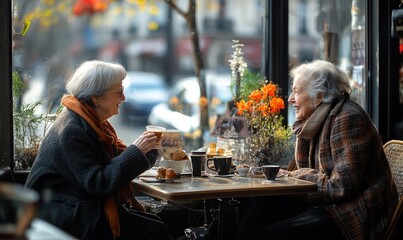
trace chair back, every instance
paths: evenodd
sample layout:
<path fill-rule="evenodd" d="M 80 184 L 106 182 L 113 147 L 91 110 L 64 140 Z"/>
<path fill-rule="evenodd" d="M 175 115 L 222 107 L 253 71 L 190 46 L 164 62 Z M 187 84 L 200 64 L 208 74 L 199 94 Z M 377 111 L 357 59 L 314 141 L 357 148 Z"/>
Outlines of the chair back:
<path fill-rule="evenodd" d="M 388 160 L 392 174 L 393 179 L 397 188 L 398 194 L 399 194 L 399 198 L 402 197 L 403 193 L 403 141 L 397 140 L 391 140 L 384 145 L 384 151 Z"/>
<path fill-rule="evenodd" d="M 399 195 L 399 202 L 389 223 L 383 239 L 386 240 L 392 239 L 397 237 L 396 234 L 401 234 L 401 232 L 395 232 L 397 224 L 403 209 L 403 141 L 397 140 L 391 140 L 384 145 L 384 151 L 388 160 L 392 175 L 394 181 Z M 399 228 L 396 229 L 399 230 Z"/>
<path fill-rule="evenodd" d="M 29 228 L 31 221 L 35 218 L 37 210 L 37 206 L 39 199 L 39 194 L 33 190 L 25 189 L 23 185 L 14 183 L 0 182 L 0 239 L 24 239 L 25 231 Z"/>

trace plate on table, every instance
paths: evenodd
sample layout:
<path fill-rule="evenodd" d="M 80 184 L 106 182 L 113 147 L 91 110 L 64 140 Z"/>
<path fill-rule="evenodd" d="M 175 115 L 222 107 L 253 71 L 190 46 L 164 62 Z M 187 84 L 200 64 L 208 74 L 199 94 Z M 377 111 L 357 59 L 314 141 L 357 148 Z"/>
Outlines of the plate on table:
<path fill-rule="evenodd" d="M 140 175 L 139 177 L 151 177 L 155 178 L 157 175 L 157 169 L 158 168 L 154 167 L 152 168 L 148 170 L 147 170 L 141 174 Z"/>
<path fill-rule="evenodd" d="M 263 183 L 278 183 L 282 181 L 280 180 L 277 179 L 273 180 L 264 180 Z"/>
<path fill-rule="evenodd" d="M 227 174 L 225 175 L 214 175 L 214 177 L 222 177 L 223 178 L 234 177 L 234 174 Z"/>
<path fill-rule="evenodd" d="M 242 176 L 240 176 L 238 172 L 234 173 L 235 176 L 239 177 L 250 177 L 248 175 Z"/>
<path fill-rule="evenodd" d="M 168 182 L 166 183 L 174 182 L 174 180 L 172 179 L 166 179 L 164 178 L 158 179 L 154 177 L 139 177 L 140 180 L 147 183 L 161 183 Z"/>
<path fill-rule="evenodd" d="M 192 172 L 186 171 L 185 171 L 181 173 L 181 177 L 189 177 L 190 176 L 191 177 L 192 176 Z"/>
<path fill-rule="evenodd" d="M 250 174 L 249 176 L 253 178 L 265 178 L 264 174 Z"/>

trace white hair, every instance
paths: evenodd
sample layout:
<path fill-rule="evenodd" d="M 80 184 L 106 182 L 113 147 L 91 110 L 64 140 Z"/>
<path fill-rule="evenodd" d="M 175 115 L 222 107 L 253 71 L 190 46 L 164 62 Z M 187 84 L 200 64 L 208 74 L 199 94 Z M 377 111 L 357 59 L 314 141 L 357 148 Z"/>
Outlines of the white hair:
<path fill-rule="evenodd" d="M 109 89 L 115 84 L 116 84 L 125 78 L 127 73 L 125 69 L 122 65 L 115 63 L 110 63 L 97 60 L 91 60 L 83 63 L 77 68 L 70 78 L 66 86 L 66 89 L 69 94 L 84 102 L 91 103 L 91 96 L 101 96 Z"/>
<path fill-rule="evenodd" d="M 297 76 L 302 79 L 307 83 L 306 89 L 310 97 L 314 100 L 321 92 L 323 95 L 322 102 L 331 102 L 334 98 L 344 97 L 346 93 L 351 94 L 350 79 L 346 72 L 343 71 L 334 64 L 324 60 L 316 60 L 314 61 L 302 64 L 293 68 L 290 72 L 291 77 L 294 78 Z"/>

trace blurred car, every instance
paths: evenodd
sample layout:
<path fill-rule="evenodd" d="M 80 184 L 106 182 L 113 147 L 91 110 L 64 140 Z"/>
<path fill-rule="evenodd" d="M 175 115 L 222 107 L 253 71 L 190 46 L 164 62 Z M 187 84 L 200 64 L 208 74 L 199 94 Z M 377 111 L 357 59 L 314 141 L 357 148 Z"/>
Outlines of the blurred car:
<path fill-rule="evenodd" d="M 168 98 L 168 88 L 164 80 L 160 75 L 148 72 L 129 71 L 126 77 L 123 82 L 125 98 L 125 101 L 121 105 L 120 110 L 121 119 L 123 123 L 129 123 L 134 120 L 142 121 L 146 121 L 150 113 L 152 108 L 159 103 L 166 102 Z"/>
<path fill-rule="evenodd" d="M 149 116 L 148 121 L 150 124 L 162 126 L 166 127 L 168 129 L 174 129 L 182 131 L 186 138 L 186 135 L 190 135 L 198 129 L 200 121 L 199 101 L 200 95 L 199 85 L 196 77 L 188 77 L 178 81 L 171 89 L 169 95 L 169 102 L 164 102 L 157 105 L 153 108 Z M 225 113 L 227 107 L 227 102 L 232 99 L 232 95 L 230 86 L 231 82 L 231 77 L 230 73 L 226 74 L 206 73 L 206 92 L 209 104 L 209 114 L 210 118 Z"/>

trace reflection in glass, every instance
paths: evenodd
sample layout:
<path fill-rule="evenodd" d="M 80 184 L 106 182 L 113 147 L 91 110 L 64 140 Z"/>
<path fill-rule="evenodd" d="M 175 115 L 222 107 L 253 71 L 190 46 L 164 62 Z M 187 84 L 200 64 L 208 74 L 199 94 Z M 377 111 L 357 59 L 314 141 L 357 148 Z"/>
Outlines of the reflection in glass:
<path fill-rule="evenodd" d="M 325 1 L 315 0 L 289 0 L 289 66 L 290 68 L 303 62 L 318 59 L 325 59 L 337 64 L 342 69 L 348 72 L 352 80 L 352 85 L 353 91 L 350 97 L 366 109 L 366 105 L 365 46 L 366 48 L 365 36 L 366 22 L 365 24 L 366 0 L 329 0 Z M 289 118 L 287 122 L 292 123 L 295 118 L 293 109 L 289 106 L 288 113 Z"/>
<path fill-rule="evenodd" d="M 32 24 L 26 34 L 14 42 L 18 47 L 13 48 L 14 66 L 24 73 L 28 88 L 21 100 L 27 103 L 39 100 L 43 100 L 36 114 L 56 111 L 60 104 L 60 98 L 65 92 L 64 86 L 72 70 L 85 60 L 96 59 L 121 63 L 129 71 L 151 72 L 161 76 L 168 87 L 167 93 L 171 92 L 174 85 L 183 79 L 195 75 L 191 36 L 187 29 L 184 18 L 171 9 L 164 1 L 133 1 L 129 0 L 111 1 L 102 11 L 96 12 L 77 11 L 77 1 L 71 0 L 50 1 L 36 0 L 25 1 L 15 0 L 13 4 L 14 13 L 13 26 L 18 30 L 27 19 Z M 262 29 L 261 19 L 264 0 L 245 1 L 241 0 L 228 1 L 216 0 L 197 0 L 196 22 L 199 33 L 199 43 L 205 66 L 205 71 L 215 75 L 225 76 L 230 81 L 230 71 L 228 64 L 232 50 L 232 40 L 237 39 L 245 44 L 245 57 L 249 65 L 254 69 L 260 69 Z M 127 124 L 119 120 L 125 114 L 123 110 L 121 115 L 110 118 L 120 138 L 128 145 L 140 134 L 148 123 L 137 121 Z M 216 88 L 208 90 L 212 93 L 208 100 L 216 105 L 213 109 L 220 109 L 228 98 L 228 94 L 225 90 L 227 81 L 216 80 Z M 197 132 L 184 132 L 184 135 L 189 136 L 189 151 L 195 147 L 192 138 L 197 136 Z M 183 105 L 186 115 L 198 110 L 193 105 Z M 186 10 L 188 0 L 176 1 L 181 8 Z M 166 125 L 167 128 L 179 129 L 172 125 Z M 160 114 L 160 118 L 166 118 L 170 116 Z M 172 106 L 168 99 L 164 104 Z M 198 119 L 194 118 L 194 124 L 198 125 Z M 210 112 L 212 119 L 215 112 Z M 176 117 L 167 120 L 175 121 Z"/>

